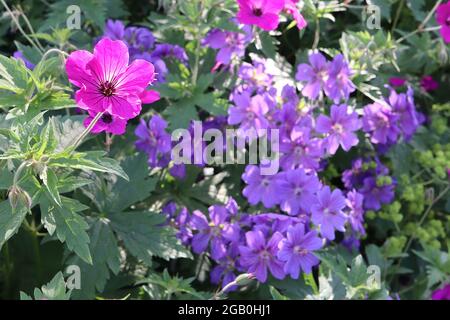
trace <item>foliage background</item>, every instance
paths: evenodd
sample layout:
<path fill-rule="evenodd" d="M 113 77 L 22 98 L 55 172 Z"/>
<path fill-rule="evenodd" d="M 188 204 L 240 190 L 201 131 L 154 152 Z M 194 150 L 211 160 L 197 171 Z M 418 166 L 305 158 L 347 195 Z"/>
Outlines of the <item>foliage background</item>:
<path fill-rule="evenodd" d="M 94 151 L 105 150 L 104 137 L 90 137 L 77 152 L 78 160 L 71 160 L 69 154 L 60 154 L 68 147 L 67 142 L 83 130 L 70 95 L 71 91 L 58 53 L 43 60 L 38 48 L 32 46 L 5 10 L 0 20 L 0 74 L 11 79 L 9 89 L 2 83 L 0 97 L 0 119 L 2 154 L 0 170 L 0 298 L 17 300 L 20 291 L 29 293 L 52 280 L 47 287 L 33 293 L 33 297 L 68 298 L 61 275 L 67 265 L 79 264 L 83 271 L 82 290 L 71 291 L 71 298 L 124 298 L 153 299 L 172 298 L 203 299 L 212 297 L 219 289 L 208 282 L 210 263 L 208 258 L 195 256 L 176 242 L 174 229 L 161 226 L 165 219 L 160 213 L 165 200 L 172 199 L 192 210 L 223 202 L 227 196 L 234 196 L 243 209 L 248 207 L 241 195 L 243 166 L 216 168 L 214 177 L 206 177 L 199 168 L 190 167 L 185 181 L 176 181 L 166 173 L 148 169 L 146 157 L 135 152 L 133 128 L 139 122 L 135 119 L 124 136 L 116 137 L 105 156 Z M 406 75 L 415 88 L 417 106 L 431 119 L 410 142 L 396 145 L 386 157 L 386 162 L 400 182 L 395 203 L 368 218 L 368 236 L 363 241 L 360 253 L 347 251 L 339 244 L 320 254 L 322 264 L 314 279 L 270 281 L 266 284 L 246 283 L 230 296 L 234 298 L 343 298 L 351 292 L 353 298 L 382 298 L 399 293 L 401 298 L 427 299 L 432 291 L 449 280 L 450 267 L 448 175 L 450 152 L 448 120 L 450 112 L 449 96 L 450 78 L 449 50 L 436 31 L 412 33 L 420 27 L 436 1 L 416 0 L 371 0 L 382 8 L 382 30 L 368 30 L 362 17 L 364 1 L 306 1 L 303 12 L 310 25 L 302 32 L 285 21 L 272 35 L 259 31 L 256 41 L 249 46 L 246 61 L 251 52 L 273 59 L 284 72 L 293 77 L 296 65 L 306 60 L 308 52 L 316 41 L 321 50 L 331 53 L 342 51 L 355 67 L 364 70 L 354 81 L 358 88 L 355 98 L 361 106 L 371 102 L 370 96 L 386 95 L 385 85 L 391 76 Z M 68 52 L 78 48 L 92 48 L 92 40 L 100 35 L 107 17 L 150 28 L 159 41 L 182 45 L 188 51 L 190 70 L 174 63 L 167 83 L 157 87 L 164 99 L 144 111 L 141 117 L 147 118 L 154 110 L 164 115 L 172 128 L 186 127 L 191 119 L 227 113 L 227 87 L 233 81 L 224 74 L 210 75 L 216 52 L 201 46 L 200 41 L 212 27 L 229 28 L 228 20 L 236 6 L 234 1 L 193 0 L 189 1 L 71 0 L 49 1 L 6 1 L 25 29 L 26 17 L 33 29 L 25 32 L 42 43 L 45 51 L 55 48 Z M 13 177 L 22 160 L 35 159 L 33 169 L 27 168 L 20 185 L 32 197 L 33 205 L 31 216 L 24 210 L 11 214 L 8 196 Z M 339 155 L 325 175 L 338 187 L 342 171 L 350 166 L 357 150 Z M 82 14 L 82 30 L 72 31 L 65 29 L 67 5 L 79 4 Z M 382 266 L 383 290 L 364 287 L 369 263 Z M 22 65 L 7 58 L 18 48 L 35 64 L 40 63 L 31 76 Z M 419 87 L 420 77 L 431 74 L 441 86 L 430 95 Z M 46 184 L 38 173 L 43 162 L 48 167 Z M 54 209 L 48 199 L 63 203 L 62 210 Z M 432 16 L 425 27 L 437 26 Z M 117 176 L 129 176 L 129 182 Z"/>

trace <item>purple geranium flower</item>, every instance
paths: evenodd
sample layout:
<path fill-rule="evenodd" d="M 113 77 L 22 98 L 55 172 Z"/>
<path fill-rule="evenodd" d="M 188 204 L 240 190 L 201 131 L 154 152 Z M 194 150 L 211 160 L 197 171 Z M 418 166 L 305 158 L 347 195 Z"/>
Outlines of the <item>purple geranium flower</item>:
<path fill-rule="evenodd" d="M 350 79 L 352 75 L 352 72 L 347 62 L 342 54 L 337 54 L 332 61 L 329 66 L 329 77 L 326 83 L 325 88 L 325 94 L 336 103 L 339 103 L 343 98 L 346 102 L 349 98 L 350 94 L 356 90 L 356 87 Z"/>
<path fill-rule="evenodd" d="M 375 144 L 386 144 L 390 142 L 394 144 L 397 140 L 400 131 L 396 124 L 399 117 L 393 113 L 392 109 L 389 105 L 385 104 L 378 103 L 374 103 L 369 105 L 364 108 L 363 125 L 363 130 L 371 135 L 371 142 Z"/>
<path fill-rule="evenodd" d="M 357 145 L 359 141 L 357 137 L 353 132 L 360 129 L 361 125 L 356 112 L 348 113 L 348 108 L 345 104 L 340 106 L 334 105 L 331 108 L 331 113 L 330 118 L 324 115 L 320 115 L 317 120 L 316 131 L 327 135 L 325 142 L 328 153 L 335 154 L 340 144 L 344 151 L 349 151 L 353 146 Z"/>
<path fill-rule="evenodd" d="M 148 125 L 142 118 L 140 124 L 136 127 L 135 133 L 138 138 L 135 144 L 137 149 L 146 152 L 148 156 L 149 165 L 153 167 L 160 166 L 166 166 L 160 161 L 171 149 L 171 136 L 166 132 L 167 122 L 158 115 L 155 115 L 149 120 Z"/>
<path fill-rule="evenodd" d="M 414 93 L 411 87 L 409 87 L 407 93 L 402 93 L 398 94 L 395 90 L 391 90 L 389 98 L 389 104 L 391 105 L 393 112 L 397 115 L 398 119 L 398 125 L 407 140 L 415 133 L 420 123 L 419 122 L 418 114 L 416 111 L 414 100 Z"/>
<path fill-rule="evenodd" d="M 27 59 L 25 57 L 21 51 L 15 51 L 13 54 L 13 56 L 15 59 L 23 61 L 25 65 L 28 69 L 33 70 L 35 66 L 35 64 L 34 64 Z"/>
<path fill-rule="evenodd" d="M 351 252 L 355 251 L 359 251 L 360 247 L 361 244 L 359 238 L 353 233 L 349 233 L 351 234 L 346 234 L 344 239 L 342 240 L 341 244 L 347 249 Z"/>
<path fill-rule="evenodd" d="M 228 111 L 228 124 L 233 125 L 240 125 L 238 134 L 242 134 L 245 135 L 245 130 L 257 130 L 256 133 L 261 137 L 264 133 L 260 129 L 266 129 L 268 126 L 268 122 L 264 115 L 270 110 L 263 96 L 257 95 L 252 98 L 247 90 L 243 92 L 234 94 L 233 99 L 235 106 L 232 106 Z"/>
<path fill-rule="evenodd" d="M 330 187 L 326 186 L 317 193 L 317 197 L 316 204 L 313 204 L 311 208 L 312 212 L 312 222 L 320 227 L 320 231 L 323 236 L 330 240 L 335 240 L 335 234 L 334 229 L 343 232 L 345 231 L 344 225 L 345 225 L 347 218 L 342 210 L 346 207 L 345 198 L 340 190 L 335 189 L 332 193 Z"/>
<path fill-rule="evenodd" d="M 248 165 L 242 177 L 242 178 L 247 185 L 243 190 L 243 194 L 248 200 L 251 205 L 255 205 L 261 201 L 266 208 L 271 208 L 279 203 L 277 186 L 276 181 L 278 179 L 277 175 L 261 175 L 261 171 L 259 167 L 254 165 Z"/>
<path fill-rule="evenodd" d="M 324 153 L 324 151 L 319 139 L 311 137 L 311 129 L 308 127 L 296 125 L 292 130 L 288 136 L 281 137 L 280 150 L 283 153 L 280 159 L 281 167 L 285 170 L 300 168 L 303 168 L 308 171 L 319 169 L 319 162 Z"/>
<path fill-rule="evenodd" d="M 140 55 L 145 52 L 147 52 L 152 49 L 155 43 L 155 39 L 152 33 L 149 29 L 142 27 L 127 27 L 124 34 L 124 38 L 127 43 L 129 47 L 130 55 L 133 59 L 142 58 Z"/>
<path fill-rule="evenodd" d="M 273 76 L 268 71 L 266 67 L 266 60 L 253 56 L 251 64 L 246 62 L 242 63 L 238 71 L 238 76 L 244 83 L 242 87 L 249 90 L 254 91 L 258 93 L 263 93 L 267 91 L 271 86 L 273 82 Z"/>
<path fill-rule="evenodd" d="M 279 244 L 283 237 L 279 232 L 274 233 L 267 242 L 264 234 L 259 230 L 254 231 L 250 231 L 245 234 L 246 242 L 246 246 L 239 246 L 239 250 L 241 255 L 240 263 L 248 272 L 252 274 L 261 282 L 265 282 L 267 279 L 267 270 L 268 268 L 273 276 L 278 279 L 283 279 L 285 275 L 283 268 L 283 263 L 277 259 L 278 249 Z"/>
<path fill-rule="evenodd" d="M 259 214 L 251 216 L 251 222 L 253 225 L 253 230 L 259 230 L 263 232 L 267 236 L 276 232 L 279 232 L 283 234 L 287 231 L 288 227 L 294 224 L 307 222 L 309 220 L 305 219 L 305 220 L 298 217 L 293 217 L 282 214 L 270 213 L 262 213 L 264 214 Z"/>
<path fill-rule="evenodd" d="M 122 21 L 118 20 L 113 21 L 115 20 L 108 19 L 106 23 L 104 28 L 104 32 L 103 36 L 111 39 L 112 40 L 124 40 L 125 31 L 125 27 Z"/>
<path fill-rule="evenodd" d="M 314 203 L 315 199 L 314 195 L 321 187 L 319 180 L 314 174 L 308 174 L 302 169 L 296 169 L 283 172 L 278 175 L 279 179 L 276 181 L 280 200 L 280 205 L 281 209 L 291 215 L 297 215 L 301 213 L 300 210 L 310 213 L 310 206 Z"/>
<path fill-rule="evenodd" d="M 359 234 L 365 235 L 365 229 L 363 225 L 364 221 L 364 211 L 363 206 L 364 196 L 355 190 L 351 190 L 347 195 L 346 203 L 349 210 L 348 216 L 350 224 L 354 231 L 361 233 Z"/>
<path fill-rule="evenodd" d="M 238 32 L 226 31 L 218 29 L 213 29 L 206 37 L 203 42 L 205 46 L 206 45 L 212 48 L 219 50 L 216 57 L 216 63 L 215 70 L 221 65 L 229 65 L 233 59 L 243 57 L 245 53 L 246 46 L 250 43 L 253 38 L 253 34 L 250 26 L 242 26 L 242 32 Z"/>
<path fill-rule="evenodd" d="M 285 261 L 284 270 L 286 274 L 290 274 L 293 279 L 298 279 L 301 268 L 307 274 L 311 273 L 313 267 L 319 263 L 319 259 L 311 252 L 319 249 L 322 247 L 323 241 L 318 236 L 316 231 L 305 232 L 305 227 L 302 223 L 289 227 L 287 231 L 287 238 L 282 240 L 279 245 L 278 257 L 281 261 Z"/>
<path fill-rule="evenodd" d="M 389 204 L 394 200 L 395 196 L 395 184 L 393 183 L 386 185 L 381 186 L 377 185 L 377 177 L 369 177 L 364 180 L 364 186 L 360 191 L 364 197 L 364 207 L 369 210 L 377 210 L 381 209 L 381 204 Z"/>
<path fill-rule="evenodd" d="M 324 87 L 326 82 L 328 78 L 328 63 L 325 57 L 320 53 L 314 53 L 309 56 L 310 65 L 306 64 L 299 64 L 296 75 L 296 80 L 305 83 L 302 92 L 304 96 L 314 100 L 318 97 Z"/>
<path fill-rule="evenodd" d="M 197 210 L 193 212 L 190 223 L 192 227 L 192 229 L 198 231 L 192 238 L 192 248 L 194 252 L 198 254 L 204 252 L 207 248 L 209 243 L 211 243 L 211 257 L 215 260 L 221 259 L 225 256 L 227 251 L 226 246 L 227 242 L 238 241 L 239 239 L 239 227 L 235 224 L 229 222 L 229 214 L 224 206 L 215 205 L 208 208 L 209 212 L 210 222 L 203 213 Z"/>
<path fill-rule="evenodd" d="M 187 63 L 188 61 L 188 57 L 184 48 L 178 45 L 169 44 L 165 43 L 167 44 L 158 44 L 155 46 L 155 50 L 151 53 L 152 59 L 167 59 L 167 58 L 171 59 L 175 59 L 183 63 Z"/>

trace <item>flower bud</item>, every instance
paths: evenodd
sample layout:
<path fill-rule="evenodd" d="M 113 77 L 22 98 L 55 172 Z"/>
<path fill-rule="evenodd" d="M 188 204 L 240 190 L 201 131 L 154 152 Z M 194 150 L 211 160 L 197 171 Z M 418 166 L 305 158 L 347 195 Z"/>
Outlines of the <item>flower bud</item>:
<path fill-rule="evenodd" d="M 27 209 L 31 209 L 32 204 L 32 200 L 28 193 L 24 190 L 21 188 L 17 186 L 12 186 L 9 191 L 8 196 L 11 207 L 12 207 L 13 211 L 17 208 L 18 205 L 22 205 L 26 207 Z"/>
<path fill-rule="evenodd" d="M 244 273 L 246 274 L 242 274 L 237 277 L 234 282 L 239 286 L 244 286 L 250 283 L 255 277 L 254 275 L 249 273 Z"/>

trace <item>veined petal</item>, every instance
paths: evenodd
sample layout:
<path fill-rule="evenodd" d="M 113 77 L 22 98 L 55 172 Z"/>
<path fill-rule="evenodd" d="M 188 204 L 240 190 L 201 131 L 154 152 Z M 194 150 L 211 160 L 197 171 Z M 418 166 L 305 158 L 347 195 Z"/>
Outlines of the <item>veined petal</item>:
<path fill-rule="evenodd" d="M 137 59 L 127 68 L 125 72 L 121 74 L 116 78 L 114 82 L 117 89 L 120 93 L 134 94 L 138 95 L 142 93 L 151 82 L 154 81 L 154 76 L 155 76 L 153 64 L 145 60 Z"/>
<path fill-rule="evenodd" d="M 94 53 L 95 61 L 92 66 L 97 75 L 101 80 L 106 81 L 112 82 L 117 76 L 125 72 L 127 68 L 129 61 L 129 57 L 128 48 L 124 42 L 120 41 L 115 41 L 105 38 L 98 42 L 94 49 Z"/>
<path fill-rule="evenodd" d="M 89 73 L 86 67 L 87 64 L 93 59 L 93 55 L 89 52 L 84 50 L 78 50 L 71 53 L 68 58 L 65 66 L 69 81 L 76 86 L 81 88 L 83 86 L 91 86 L 95 87 L 95 81 Z"/>

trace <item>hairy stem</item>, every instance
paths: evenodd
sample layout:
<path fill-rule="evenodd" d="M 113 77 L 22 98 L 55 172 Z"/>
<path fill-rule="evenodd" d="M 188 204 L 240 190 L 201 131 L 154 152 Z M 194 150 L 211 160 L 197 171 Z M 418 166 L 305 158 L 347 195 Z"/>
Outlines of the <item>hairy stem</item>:
<path fill-rule="evenodd" d="M 103 116 L 104 112 L 99 112 L 91 122 L 89 125 L 80 135 L 71 146 L 71 152 L 73 152 L 81 143 L 84 139 L 89 133 L 95 125 L 100 119 Z"/>
<path fill-rule="evenodd" d="M 4 0 L 0 0 L 0 1 L 5 8 L 18 29 L 21 33 L 33 47 L 34 47 L 42 54 L 43 54 L 43 50 L 33 41 L 23 29 L 20 24 L 20 23 L 17 18 L 9 7 Z"/>

